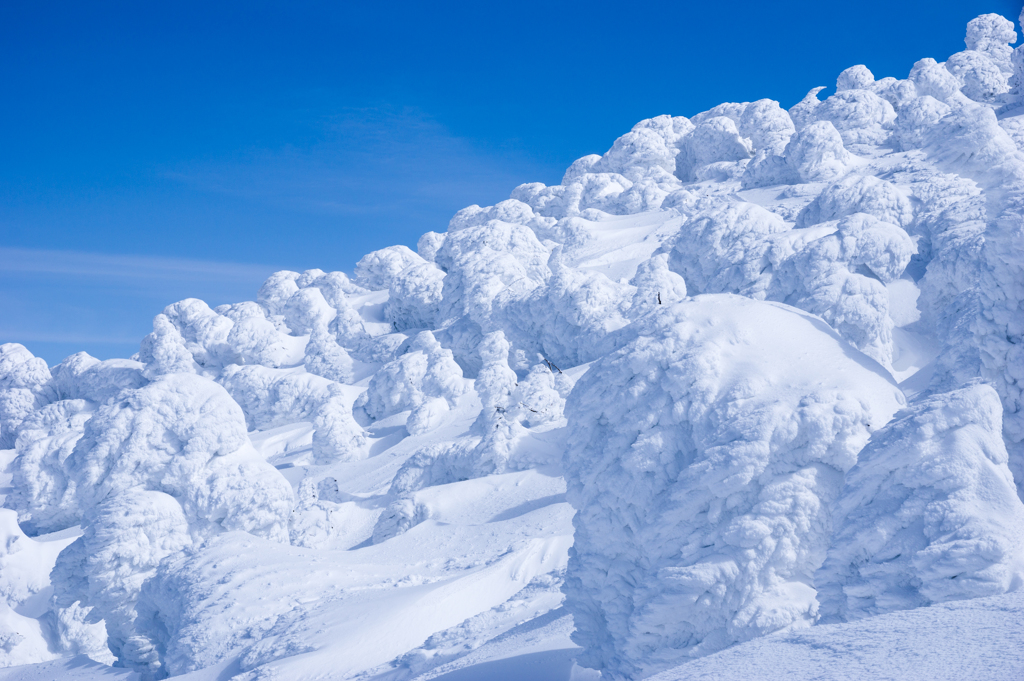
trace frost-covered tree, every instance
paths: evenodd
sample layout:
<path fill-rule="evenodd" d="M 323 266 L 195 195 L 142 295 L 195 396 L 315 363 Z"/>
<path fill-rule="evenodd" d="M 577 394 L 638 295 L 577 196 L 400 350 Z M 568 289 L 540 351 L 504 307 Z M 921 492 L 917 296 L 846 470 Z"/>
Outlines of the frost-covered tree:
<path fill-rule="evenodd" d="M 681 662 L 792 625 L 813 623 L 817 613 L 813 576 L 830 544 L 830 508 L 870 431 L 887 421 L 904 399 L 885 371 L 845 343 L 821 321 L 787 306 L 726 295 L 706 295 L 663 308 L 621 331 L 621 348 L 596 362 L 572 392 L 566 410 L 571 429 L 565 460 L 568 497 L 577 511 L 566 586 L 566 605 L 575 617 L 574 641 L 585 648 L 580 660 L 613 679 L 636 679 Z"/>

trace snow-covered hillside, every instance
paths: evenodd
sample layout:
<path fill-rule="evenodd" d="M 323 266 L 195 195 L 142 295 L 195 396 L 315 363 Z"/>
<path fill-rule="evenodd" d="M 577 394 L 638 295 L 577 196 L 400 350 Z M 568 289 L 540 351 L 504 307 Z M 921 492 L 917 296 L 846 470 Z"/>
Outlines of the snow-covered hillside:
<path fill-rule="evenodd" d="M 1018 678 L 1024 665 L 1019 627 L 1024 573 L 1024 55 L 1009 21 L 989 14 L 969 23 L 964 52 L 915 64 L 906 79 L 876 78 L 862 65 L 839 74 L 836 94 L 820 101 L 818 87 L 788 112 L 772 101 L 724 104 L 689 118 L 661 116 L 640 122 L 605 153 L 576 160 L 559 185 L 525 184 L 496 206 L 464 208 L 443 232 L 365 255 L 353 273 L 277 272 L 250 301 L 215 308 L 189 299 L 167 306 L 133 358 L 101 361 L 79 352 L 52 368 L 18 344 L 0 345 L 0 467 L 4 475 L 0 534 L 0 679 L 353 679 L 391 681 L 479 679 L 808 678 L 825 665 L 850 678 Z"/>

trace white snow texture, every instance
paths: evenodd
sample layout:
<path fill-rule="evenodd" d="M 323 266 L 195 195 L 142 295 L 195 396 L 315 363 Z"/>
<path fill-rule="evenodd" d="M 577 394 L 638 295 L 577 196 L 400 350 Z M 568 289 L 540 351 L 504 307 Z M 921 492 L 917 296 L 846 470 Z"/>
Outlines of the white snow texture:
<path fill-rule="evenodd" d="M 885 676 L 885 661 L 863 652 L 887 630 L 993 621 L 982 678 L 1013 678 L 1024 666 L 1024 654 L 999 613 L 1021 613 L 1024 564 L 1024 53 L 1011 22 L 986 14 L 968 23 L 964 50 L 942 62 L 923 58 L 900 80 L 856 66 L 839 73 L 834 94 L 822 100 L 817 87 L 788 111 L 772 100 L 724 104 L 689 117 L 663 115 L 640 122 L 603 153 L 576 160 L 558 185 L 523 184 L 496 206 L 463 208 L 443 231 L 363 256 L 353 272 L 277 272 L 250 301 L 214 308 L 193 298 L 166 306 L 133 359 L 98 360 L 80 352 L 51 367 L 17 343 L 0 344 L 0 668 L 1 678 L 272 679 L 549 679 L 738 678 L 745 660 L 764 655 L 791 679 L 853 656 L 866 674 Z M 962 662 L 928 666 L 932 678 L 954 678 Z"/>

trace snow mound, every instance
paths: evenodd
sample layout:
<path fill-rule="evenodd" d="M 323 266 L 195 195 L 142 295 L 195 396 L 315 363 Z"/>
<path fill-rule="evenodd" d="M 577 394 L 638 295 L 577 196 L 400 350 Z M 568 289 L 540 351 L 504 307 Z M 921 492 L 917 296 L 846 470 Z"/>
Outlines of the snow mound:
<path fill-rule="evenodd" d="M 14 445 L 20 424 L 27 416 L 41 405 L 43 394 L 51 376 L 45 362 L 33 356 L 24 346 L 14 343 L 0 344 L 0 447 L 9 448 Z"/>
<path fill-rule="evenodd" d="M 226 530 L 243 530 L 287 542 L 286 520 L 293 503 L 291 489 L 272 467 L 259 458 L 249 442 L 241 409 L 218 384 L 191 374 L 169 374 L 139 389 L 123 392 L 120 402 L 99 407 L 63 465 L 75 507 L 85 533 L 59 555 L 52 577 L 56 605 L 68 609 L 78 603 L 90 609 L 90 621 L 105 620 L 111 652 L 127 665 L 151 672 L 159 667 L 151 642 L 134 634 L 134 604 L 143 583 L 154 575 L 161 559 L 178 553 L 197 541 Z"/>
<path fill-rule="evenodd" d="M 1000 431 L 1000 408 L 997 394 L 989 386 L 978 385 L 918 401 L 872 438 L 847 476 L 845 486 L 835 506 L 835 535 L 825 563 L 816 577 L 823 621 L 847 620 L 953 600 L 990 596 L 1024 587 L 1024 505 L 1017 496 Z"/>

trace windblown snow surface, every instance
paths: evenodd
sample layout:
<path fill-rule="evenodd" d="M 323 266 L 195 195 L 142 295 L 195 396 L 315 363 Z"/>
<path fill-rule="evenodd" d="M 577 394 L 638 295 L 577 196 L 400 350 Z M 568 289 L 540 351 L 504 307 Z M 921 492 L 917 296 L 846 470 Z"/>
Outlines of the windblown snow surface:
<path fill-rule="evenodd" d="M 724 104 L 689 118 L 661 116 L 640 122 L 604 153 L 576 160 L 559 185 L 522 184 L 506 202 L 460 210 L 444 233 L 426 232 L 415 251 L 398 245 L 363 256 L 353 273 L 277 272 L 251 301 L 211 308 L 194 298 L 169 305 L 131 359 L 99 361 L 81 352 L 50 368 L 17 343 L 0 346 L 0 467 L 4 472 L 0 536 L 0 679 L 360 679 L 364 681 L 827 678 L 1020 679 L 1024 673 L 1024 58 L 1011 22 L 989 14 L 969 22 L 964 52 L 914 64 L 907 79 L 876 78 L 862 65 L 839 74 L 836 94 L 820 101 L 817 88 L 788 112 L 772 100 Z"/>

